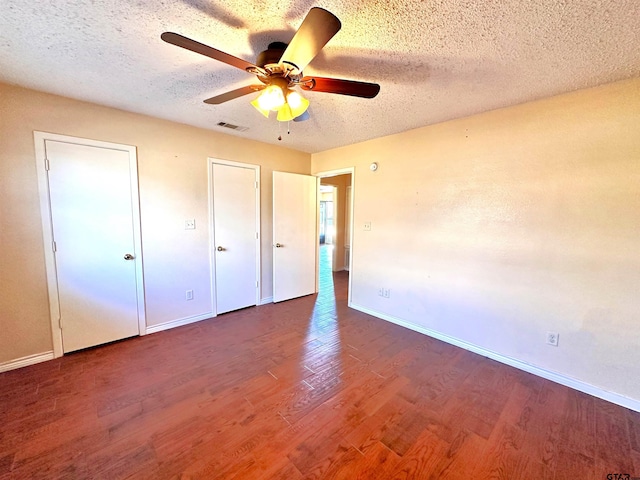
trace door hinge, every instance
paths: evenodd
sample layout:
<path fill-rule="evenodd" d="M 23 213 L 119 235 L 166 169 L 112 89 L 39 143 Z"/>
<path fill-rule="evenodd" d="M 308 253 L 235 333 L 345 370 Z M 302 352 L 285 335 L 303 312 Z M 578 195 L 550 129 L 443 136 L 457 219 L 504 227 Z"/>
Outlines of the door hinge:
<path fill-rule="evenodd" d="M 259 239 L 259 234 L 257 231 L 255 234 L 255 238 L 258 239 Z"/>
<path fill-rule="evenodd" d="M 258 189 L 259 185 L 258 181 L 255 181 L 255 189 Z"/>
<path fill-rule="evenodd" d="M 57 252 L 57 244 L 54 240 L 52 243 L 52 248 L 54 253 Z"/>
<path fill-rule="evenodd" d="M 259 281 L 256 281 L 256 288 L 260 287 L 259 286 Z"/>
<path fill-rule="evenodd" d="M 44 160 L 45 168 L 45 170 L 48 171 L 50 170 L 50 163 L 48 159 L 46 157 Z"/>

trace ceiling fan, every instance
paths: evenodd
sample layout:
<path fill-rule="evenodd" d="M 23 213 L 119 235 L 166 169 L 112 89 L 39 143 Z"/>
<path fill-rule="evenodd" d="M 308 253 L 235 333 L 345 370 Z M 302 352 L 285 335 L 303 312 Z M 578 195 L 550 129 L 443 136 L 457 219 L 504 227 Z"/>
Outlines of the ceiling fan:
<path fill-rule="evenodd" d="M 297 85 L 303 90 L 339 94 L 367 98 L 374 98 L 381 88 L 378 84 L 349 80 L 332 78 L 304 76 L 303 69 L 312 61 L 325 45 L 341 29 L 341 22 L 335 15 L 321 8 L 314 7 L 309 12 L 289 44 L 278 42 L 270 43 L 267 49 L 259 54 L 254 64 L 188 38 L 174 32 L 165 32 L 160 37 L 166 42 L 209 57 L 256 75 L 260 83 L 239 88 L 204 100 L 206 104 L 220 104 L 254 92 L 262 91 L 261 95 L 250 103 L 268 119 L 270 111 L 277 111 L 277 121 L 300 121 L 308 118 L 307 110 L 309 102 L 294 89 Z"/>

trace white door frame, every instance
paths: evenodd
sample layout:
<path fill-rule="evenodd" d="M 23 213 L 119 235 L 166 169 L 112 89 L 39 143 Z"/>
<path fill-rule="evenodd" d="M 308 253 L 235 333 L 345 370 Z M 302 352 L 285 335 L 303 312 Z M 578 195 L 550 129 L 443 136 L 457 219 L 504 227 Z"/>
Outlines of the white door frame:
<path fill-rule="evenodd" d="M 255 212 L 257 237 L 255 241 L 256 263 L 256 305 L 261 305 L 261 299 L 262 284 L 261 279 L 261 256 L 260 203 L 261 193 L 260 170 L 260 166 L 241 162 L 225 160 L 211 157 L 208 157 L 208 174 L 209 196 L 208 200 L 209 208 L 209 244 L 211 296 L 213 308 L 214 316 L 217 316 L 216 277 L 215 242 L 214 216 L 215 216 L 213 201 L 214 201 L 213 181 L 213 165 L 217 164 L 250 169 L 254 170 L 256 186 Z"/>
<path fill-rule="evenodd" d="M 60 325 L 60 310 L 56 266 L 53 248 L 53 229 L 47 170 L 46 147 L 44 143 L 48 140 L 100 148 L 105 148 L 127 152 L 130 159 L 130 185 L 132 196 L 133 233 L 136 258 L 135 266 L 136 278 L 138 329 L 140 335 L 146 335 L 145 293 L 144 289 L 142 247 L 140 221 L 140 209 L 136 147 L 132 146 L 44 132 L 34 131 L 35 156 L 37 173 L 44 246 L 45 263 L 49 300 L 49 307 L 52 335 L 54 358 L 61 357 L 63 353 L 62 331 Z"/>
<path fill-rule="evenodd" d="M 351 193 L 350 216 L 351 242 L 350 248 L 349 263 L 348 299 L 348 306 L 351 307 L 352 303 L 352 284 L 353 274 L 354 238 L 354 224 L 355 186 L 355 167 L 347 167 L 340 169 L 318 172 L 314 174 L 318 179 L 318 186 L 320 183 L 320 179 L 323 178 L 346 174 L 351 174 Z M 319 268 L 317 268 L 317 282 L 319 282 Z"/>

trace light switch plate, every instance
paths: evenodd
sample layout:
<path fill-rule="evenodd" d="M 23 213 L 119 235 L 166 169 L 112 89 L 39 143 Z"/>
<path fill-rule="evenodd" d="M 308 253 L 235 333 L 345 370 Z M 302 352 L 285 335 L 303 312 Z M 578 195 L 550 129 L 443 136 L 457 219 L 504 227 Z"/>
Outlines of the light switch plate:
<path fill-rule="evenodd" d="M 188 219 L 190 220 L 185 220 L 185 230 L 195 229 L 195 219 Z"/>

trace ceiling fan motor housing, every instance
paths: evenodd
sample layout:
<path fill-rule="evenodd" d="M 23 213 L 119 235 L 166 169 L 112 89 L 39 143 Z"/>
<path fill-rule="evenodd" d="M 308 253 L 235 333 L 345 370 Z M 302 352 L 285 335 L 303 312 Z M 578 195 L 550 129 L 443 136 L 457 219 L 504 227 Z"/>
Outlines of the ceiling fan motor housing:
<path fill-rule="evenodd" d="M 256 61 L 256 65 L 263 68 L 269 65 L 277 65 L 281 58 L 288 45 L 282 42 L 274 42 L 269 44 L 268 49 L 258 54 Z"/>

